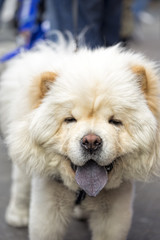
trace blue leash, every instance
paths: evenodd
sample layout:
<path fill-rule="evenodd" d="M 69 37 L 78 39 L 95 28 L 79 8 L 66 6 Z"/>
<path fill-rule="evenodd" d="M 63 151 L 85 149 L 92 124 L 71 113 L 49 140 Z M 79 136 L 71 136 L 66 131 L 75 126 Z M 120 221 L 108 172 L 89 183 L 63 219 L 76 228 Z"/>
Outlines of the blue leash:
<path fill-rule="evenodd" d="M 18 47 L 12 51 L 0 57 L 0 63 L 3 63 L 13 58 L 19 54 L 24 51 L 30 50 L 39 40 L 44 40 L 45 38 L 46 29 L 43 28 L 41 23 L 37 22 L 36 21 L 36 17 L 38 9 L 38 2 L 39 4 L 40 0 L 30 0 L 28 3 L 28 0 L 19 0 L 22 4 L 19 14 L 19 31 L 21 32 L 27 30 L 29 30 L 31 33 L 31 37 L 30 41 L 27 45 L 23 45 Z M 27 7 L 27 11 L 26 10 Z"/>

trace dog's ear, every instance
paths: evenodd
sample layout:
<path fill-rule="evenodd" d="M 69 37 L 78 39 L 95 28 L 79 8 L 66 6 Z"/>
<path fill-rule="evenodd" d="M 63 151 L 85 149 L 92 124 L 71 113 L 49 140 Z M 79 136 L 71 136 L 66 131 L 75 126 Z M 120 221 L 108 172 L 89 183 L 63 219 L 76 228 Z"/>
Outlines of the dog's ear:
<path fill-rule="evenodd" d="M 136 74 L 138 83 L 139 83 L 141 89 L 144 94 L 147 101 L 147 103 L 151 111 L 152 111 L 156 118 L 159 118 L 159 103 L 160 105 L 159 98 L 160 92 L 159 83 L 157 75 L 154 70 L 146 68 L 146 67 L 139 65 L 135 65 L 131 67 L 133 73 Z"/>
<path fill-rule="evenodd" d="M 31 108 L 37 108 L 40 104 L 42 100 L 46 94 L 49 90 L 51 85 L 55 80 L 57 76 L 57 74 L 53 72 L 45 72 L 43 73 L 37 77 L 33 79 L 33 83 L 32 81 L 29 91 L 30 107 Z"/>
<path fill-rule="evenodd" d="M 141 163 L 146 172 L 151 178 L 157 176 L 155 177 L 160 176 L 160 147 L 160 91 L 159 80 L 159 76 L 157 71 L 152 63 L 147 63 L 144 65 L 135 65 L 131 67 L 133 75 L 134 73 L 135 75 L 137 80 L 143 94 L 144 94 L 147 104 L 149 108 L 152 112 L 155 117 L 156 123 L 156 127 L 157 131 L 154 133 L 156 134 L 152 136 L 154 140 L 152 144 L 152 151 L 150 151 L 150 154 L 147 154 L 146 158 L 141 159 Z"/>
<path fill-rule="evenodd" d="M 55 81 L 55 80 L 57 76 L 57 74 L 53 72 L 45 72 L 41 74 L 40 79 L 40 86 L 41 98 L 43 98 L 49 90 L 50 88 L 50 84 Z"/>

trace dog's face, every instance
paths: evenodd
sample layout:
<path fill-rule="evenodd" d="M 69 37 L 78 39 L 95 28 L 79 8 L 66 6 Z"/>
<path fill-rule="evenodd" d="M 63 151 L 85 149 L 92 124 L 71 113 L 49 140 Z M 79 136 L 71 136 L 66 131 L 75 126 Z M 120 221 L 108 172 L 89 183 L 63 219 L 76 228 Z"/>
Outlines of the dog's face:
<path fill-rule="evenodd" d="M 28 120 L 29 136 L 33 145 L 31 152 L 39 152 L 43 157 L 43 164 L 38 162 L 40 158 L 34 159 L 34 166 L 39 164 L 42 171 L 46 168 L 50 175 L 55 172 L 55 167 L 68 163 L 66 171 L 74 177 L 74 171 L 79 182 L 85 175 L 88 164 L 97 178 L 105 170 L 108 178 L 111 182 L 111 176 L 120 172 L 121 178 L 126 177 L 131 177 L 143 178 L 146 173 L 152 166 L 155 152 L 157 137 L 157 131 L 159 118 L 158 113 L 157 86 L 156 79 L 143 64 L 143 60 L 138 56 L 124 53 L 120 53 L 117 49 L 112 48 L 108 50 L 98 50 L 94 52 L 87 51 L 83 51 L 74 55 L 63 67 L 54 72 L 45 72 L 37 79 L 33 81 L 35 92 L 29 90 L 30 105 L 32 106 L 32 112 Z M 26 160 L 32 164 L 31 160 Z M 82 173 L 77 173 L 77 171 L 82 171 Z"/>

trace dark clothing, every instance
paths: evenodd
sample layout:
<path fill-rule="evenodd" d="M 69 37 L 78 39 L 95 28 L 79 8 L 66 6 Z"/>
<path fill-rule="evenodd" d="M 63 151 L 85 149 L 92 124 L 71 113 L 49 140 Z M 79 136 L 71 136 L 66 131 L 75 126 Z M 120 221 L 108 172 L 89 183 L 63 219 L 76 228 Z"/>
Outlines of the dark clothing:
<path fill-rule="evenodd" d="M 122 0 L 77 0 L 77 24 L 75 24 L 74 14 L 75 8 L 73 11 L 73 5 L 75 0 L 47 0 L 47 4 L 46 9 L 48 14 L 47 16 L 50 22 L 51 26 L 51 30 L 59 30 L 64 33 L 67 30 L 74 34 L 72 35 L 79 34 L 87 27 L 87 31 L 85 35 L 85 43 L 92 48 L 100 46 L 109 46 L 118 43 L 120 40 L 120 28 L 121 22 L 122 4 Z"/>

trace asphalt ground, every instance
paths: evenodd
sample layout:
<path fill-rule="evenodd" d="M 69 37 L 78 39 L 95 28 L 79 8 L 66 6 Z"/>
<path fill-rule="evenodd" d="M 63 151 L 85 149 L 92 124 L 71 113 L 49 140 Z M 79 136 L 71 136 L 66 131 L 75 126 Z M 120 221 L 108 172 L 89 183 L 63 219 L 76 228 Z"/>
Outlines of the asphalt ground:
<path fill-rule="evenodd" d="M 160 182 L 146 184 L 144 183 L 136 183 L 136 189 L 134 205 L 134 214 L 133 219 L 132 226 L 129 233 L 128 240 L 160 240 Z M 152 5 L 148 10 L 152 17 L 136 27 L 136 35 L 134 39 L 130 44 L 131 48 L 141 52 L 148 56 L 149 58 L 159 62 L 160 64 L 160 3 L 157 2 L 157 4 Z M 28 233 L 27 228 L 20 229 L 11 227 L 6 224 L 4 218 L 5 210 L 7 206 L 9 200 L 11 180 L 10 174 L 11 172 L 11 163 L 8 158 L 6 148 L 2 140 L 0 138 L 0 240 L 28 240 Z M 70 225 L 67 232 L 64 240 L 90 240 L 90 233 L 88 229 L 87 223 L 73 220 Z M 3 31 L 3 34 L 0 30 L 0 54 L 8 51 L 12 48 L 13 50 L 14 44 L 13 39 L 7 31 Z"/>

